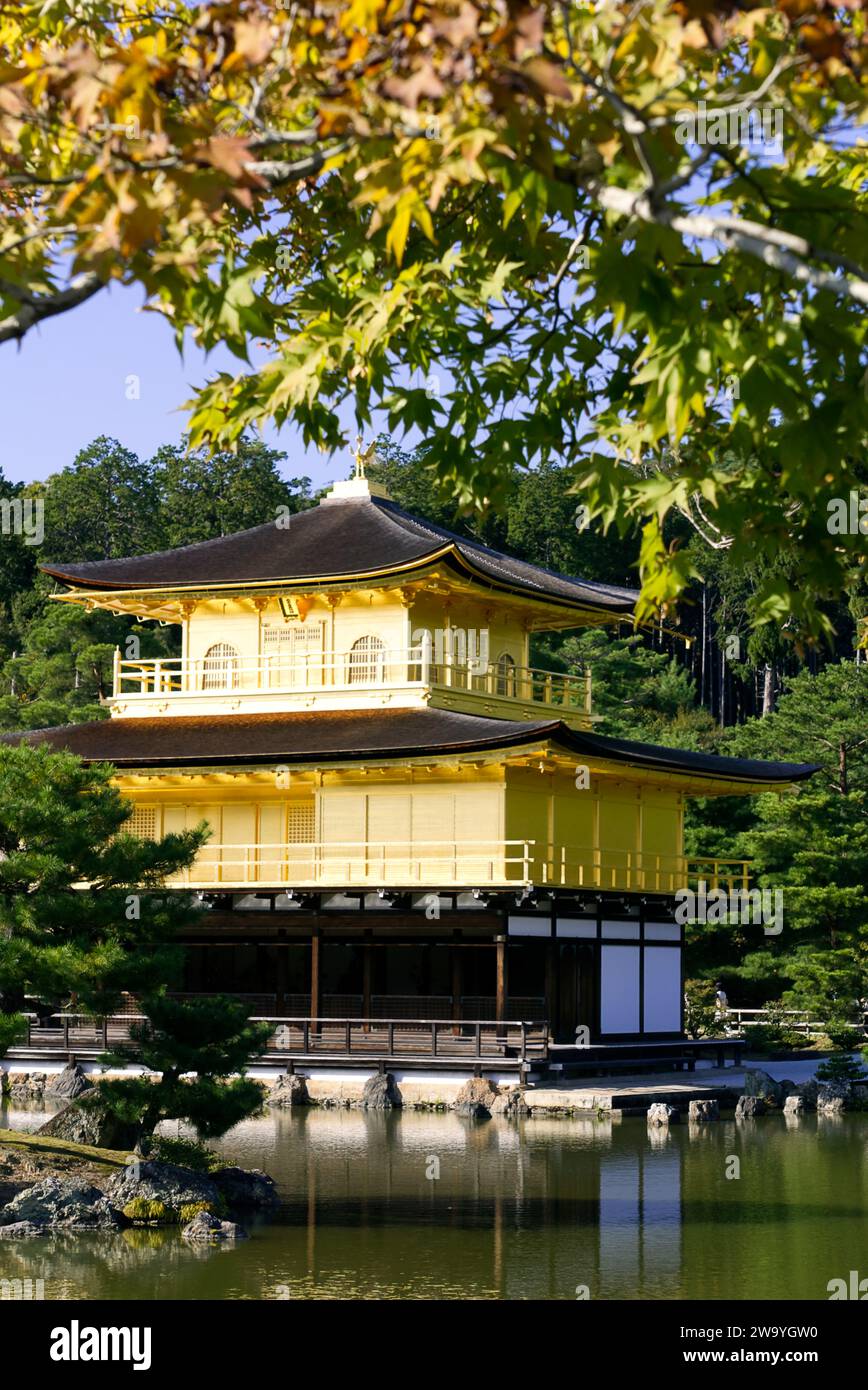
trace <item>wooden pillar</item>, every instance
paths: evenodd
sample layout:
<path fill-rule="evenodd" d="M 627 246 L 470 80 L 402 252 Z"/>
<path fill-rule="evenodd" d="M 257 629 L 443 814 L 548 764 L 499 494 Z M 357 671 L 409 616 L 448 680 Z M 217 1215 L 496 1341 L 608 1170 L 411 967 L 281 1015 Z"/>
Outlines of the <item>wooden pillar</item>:
<path fill-rule="evenodd" d="M 271 994 L 270 983 L 265 963 L 266 959 L 264 946 L 262 942 L 257 942 L 255 946 L 255 994 Z"/>
<path fill-rule="evenodd" d="M 321 934 L 319 929 L 314 929 L 311 936 L 310 1002 L 310 1018 L 315 1021 L 319 1020 L 321 1009 Z"/>
<path fill-rule="evenodd" d="M 371 1017 L 372 980 L 373 968 L 373 954 L 374 948 L 370 932 L 366 932 L 366 936 L 363 947 L 362 1004 L 362 1015 L 365 1020 L 364 1032 L 370 1032 L 369 1021 Z"/>
<path fill-rule="evenodd" d="M 462 1017 L 463 976 L 462 934 L 459 928 L 453 932 L 453 943 L 451 949 L 451 1011 L 453 1023 L 457 1025 Z M 452 1031 L 455 1036 L 461 1032 L 458 1026 L 454 1026 Z"/>
<path fill-rule="evenodd" d="M 289 948 L 285 941 L 279 938 L 276 948 L 276 972 L 275 987 L 276 1003 L 275 1008 L 278 1015 L 284 1014 L 286 1009 L 286 999 L 288 972 L 288 962 L 287 953 Z"/>
<path fill-rule="evenodd" d="M 505 1019 L 508 982 L 507 973 L 507 936 L 502 935 L 495 937 L 496 953 L 496 1021 L 501 1024 Z"/>
<path fill-rule="evenodd" d="M 546 1011 L 551 1041 L 555 1040 L 557 1029 L 556 1023 L 558 1011 L 557 942 L 553 936 L 546 944 L 546 975 L 545 979 L 546 997 Z"/>

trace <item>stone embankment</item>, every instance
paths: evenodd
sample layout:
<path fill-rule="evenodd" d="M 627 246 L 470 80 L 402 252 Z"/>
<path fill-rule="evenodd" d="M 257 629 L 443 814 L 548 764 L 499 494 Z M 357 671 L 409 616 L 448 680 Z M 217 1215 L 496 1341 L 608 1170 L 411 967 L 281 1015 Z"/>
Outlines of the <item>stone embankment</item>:
<path fill-rule="evenodd" d="M 542 1117 L 646 1116 L 652 1128 L 664 1128 L 673 1121 L 673 1111 L 700 1124 L 714 1118 L 714 1106 L 744 1122 L 770 1114 L 783 1114 L 792 1119 L 809 1112 L 829 1116 L 858 1106 L 864 1090 L 845 1082 L 777 1081 L 761 1069 L 748 1069 L 731 1077 L 725 1072 L 626 1077 L 617 1079 L 544 1080 L 520 1088 L 514 1081 L 444 1074 L 427 1076 L 418 1072 L 374 1073 L 320 1070 L 253 1076 L 261 1082 L 266 1109 L 283 1110 L 304 1106 L 382 1111 L 400 1110 L 451 1111 L 467 1119 Z M 32 1105 L 59 1095 L 79 1094 L 79 1104 L 61 1111 L 44 1125 L 41 1132 L 103 1147 L 128 1148 L 134 1143 L 129 1132 L 108 1119 L 86 1092 L 98 1090 L 80 1068 L 67 1068 L 62 1082 L 40 1073 L 7 1073 L 5 1094 L 14 1102 Z"/>
<path fill-rule="evenodd" d="M 759 1068 L 746 1070 L 735 1087 L 725 1072 L 702 1074 L 628 1078 L 608 1084 L 604 1079 L 546 1084 L 546 1080 L 522 1087 L 513 1083 L 499 1084 L 489 1078 L 421 1077 L 413 1073 L 366 1076 L 288 1073 L 264 1081 L 265 1106 L 278 1110 L 300 1106 L 454 1111 L 465 1118 L 606 1115 L 647 1115 L 651 1127 L 665 1127 L 682 1113 L 695 1124 L 717 1119 L 721 1110 L 735 1113 L 737 1119 L 745 1120 L 776 1113 L 791 1117 L 814 1111 L 826 1115 L 860 1107 L 860 1088 L 845 1082 L 777 1081 Z"/>
<path fill-rule="evenodd" d="M 487 1078 L 474 1078 L 464 1081 L 446 1078 L 433 1082 L 421 1082 L 406 1078 L 398 1082 L 392 1073 L 384 1072 L 356 1079 L 306 1078 L 297 1073 L 280 1075 L 263 1093 L 266 1106 L 273 1109 L 285 1109 L 300 1106 L 338 1107 L 367 1110 L 418 1109 L 451 1110 L 467 1119 L 486 1119 L 496 1116 L 515 1118 L 531 1113 L 527 1102 L 533 1093 L 514 1086 L 499 1086 Z"/>

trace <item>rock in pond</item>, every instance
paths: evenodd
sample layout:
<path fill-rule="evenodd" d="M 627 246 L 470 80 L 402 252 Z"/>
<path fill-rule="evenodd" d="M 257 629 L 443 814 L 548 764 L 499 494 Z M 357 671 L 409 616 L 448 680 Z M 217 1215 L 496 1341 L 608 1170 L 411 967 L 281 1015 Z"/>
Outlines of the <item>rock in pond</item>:
<path fill-rule="evenodd" d="M 852 1085 L 846 1081 L 822 1082 L 818 1088 L 816 1100 L 817 1114 L 840 1114 L 851 1106 L 854 1094 Z"/>
<path fill-rule="evenodd" d="M 366 1080 L 363 1091 L 363 1096 L 360 1104 L 362 1109 L 379 1110 L 385 1110 L 402 1107 L 402 1098 L 392 1074 L 388 1073 L 375 1073 Z"/>
<path fill-rule="evenodd" d="M 797 1086 L 795 1094 L 799 1096 L 803 1101 L 806 1109 L 811 1111 L 816 1109 L 817 1098 L 819 1089 L 819 1084 L 814 1077 L 809 1080 L 801 1083 Z"/>
<path fill-rule="evenodd" d="M 100 1189 L 71 1179 L 48 1178 L 21 1192 L 0 1210 L 0 1227 L 25 1223 L 44 1228 L 69 1231 L 114 1230 L 119 1224 L 116 1214 Z"/>
<path fill-rule="evenodd" d="M 11 1101 L 26 1103 L 42 1101 L 45 1093 L 46 1079 L 45 1073 L 36 1072 L 32 1073 L 8 1073 L 6 1093 Z"/>
<path fill-rule="evenodd" d="M 647 1123 L 650 1128 L 666 1127 L 671 1124 L 679 1122 L 680 1117 L 677 1108 L 665 1103 L 653 1103 L 648 1107 L 647 1118 Z"/>
<path fill-rule="evenodd" d="M 274 1086 L 270 1089 L 265 1098 L 266 1105 L 276 1108 L 288 1108 L 309 1104 L 310 1100 L 307 1088 L 307 1082 L 305 1077 L 296 1073 L 285 1073 L 278 1078 Z"/>
<path fill-rule="evenodd" d="M 735 1119 L 755 1118 L 767 1114 L 767 1106 L 763 1096 L 754 1094 L 743 1094 L 737 1101 L 735 1112 Z"/>
<path fill-rule="evenodd" d="M 230 1242 L 247 1237 L 247 1232 L 235 1223 L 221 1220 L 208 1211 L 200 1211 L 182 1231 L 182 1237 L 185 1241 L 210 1243 L 223 1242 Z"/>
<path fill-rule="evenodd" d="M 70 1063 L 60 1072 L 50 1078 L 44 1092 L 46 1098 L 72 1100 L 84 1093 L 93 1089 L 93 1083 L 87 1076 L 80 1065 L 76 1063 Z"/>
<path fill-rule="evenodd" d="M 217 1210 L 222 1209 L 219 1189 L 211 1176 L 159 1160 L 136 1160 L 115 1175 L 107 1185 L 107 1194 L 113 1205 L 122 1210 L 138 1199 L 161 1204 L 170 1212 L 177 1212 L 185 1205 L 204 1204 Z"/>
<path fill-rule="evenodd" d="M 489 1079 L 481 1077 L 472 1077 L 458 1091 L 452 1108 L 458 1114 L 468 1118 L 490 1118 L 493 1107 L 498 1099 L 498 1089 Z"/>
<path fill-rule="evenodd" d="M 138 1127 L 123 1122 L 108 1112 L 98 1087 L 94 1087 L 62 1109 L 38 1130 L 38 1134 L 103 1148 L 122 1150 L 132 1149 L 138 1135 Z"/>
<path fill-rule="evenodd" d="M 719 1119 L 719 1106 L 716 1098 L 706 1100 L 693 1100 L 689 1102 L 689 1122 L 702 1122 L 715 1121 Z"/>
<path fill-rule="evenodd" d="M 526 1103 L 523 1091 L 518 1085 L 497 1094 L 488 1108 L 491 1116 L 497 1116 L 502 1118 L 513 1119 L 529 1116 L 532 1112 Z"/>
<path fill-rule="evenodd" d="M 8 1225 L 0 1225 L 0 1239 L 25 1239 L 46 1236 L 48 1232 L 48 1226 L 38 1226 L 28 1221 L 19 1221 Z"/>
<path fill-rule="evenodd" d="M 799 1094 L 794 1094 L 787 1097 L 784 1104 L 783 1112 L 785 1117 L 795 1116 L 799 1116 L 805 1113 L 807 1109 L 806 1101 L 803 1095 Z"/>
<path fill-rule="evenodd" d="M 778 1109 L 782 1108 L 787 1095 L 794 1090 L 793 1082 L 785 1081 L 778 1082 L 765 1071 L 758 1069 L 745 1069 L 745 1095 L 750 1097 L 755 1096 L 764 1100 L 767 1106 L 771 1106 Z"/>
<path fill-rule="evenodd" d="M 238 1167 L 227 1167 L 208 1174 L 229 1207 L 271 1209 L 278 1205 L 279 1201 L 275 1184 L 272 1178 L 260 1170 L 253 1169 L 249 1170 Z"/>

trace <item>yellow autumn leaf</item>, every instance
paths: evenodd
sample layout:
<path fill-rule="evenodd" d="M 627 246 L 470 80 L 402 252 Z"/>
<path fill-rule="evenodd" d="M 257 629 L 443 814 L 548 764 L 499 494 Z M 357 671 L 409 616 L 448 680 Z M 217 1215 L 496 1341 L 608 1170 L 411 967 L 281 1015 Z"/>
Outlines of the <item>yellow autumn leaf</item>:
<path fill-rule="evenodd" d="M 411 220 L 410 204 L 406 201 L 402 201 L 397 208 L 386 237 L 386 247 L 394 256 L 399 266 L 402 262 Z"/>

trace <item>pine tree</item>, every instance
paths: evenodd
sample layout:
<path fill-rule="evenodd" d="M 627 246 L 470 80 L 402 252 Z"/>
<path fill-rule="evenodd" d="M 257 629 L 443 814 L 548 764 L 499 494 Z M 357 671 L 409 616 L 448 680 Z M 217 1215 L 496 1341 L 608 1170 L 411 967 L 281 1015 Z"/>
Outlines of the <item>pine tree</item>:
<path fill-rule="evenodd" d="M 102 1018 L 116 1011 L 125 992 L 135 994 L 148 1021 L 131 1032 L 136 1057 L 162 1077 L 156 1083 L 136 1077 L 101 1084 L 100 1102 L 147 1134 L 164 1118 L 186 1118 L 206 1137 L 221 1133 L 260 1106 L 260 1089 L 241 1074 L 251 1054 L 261 1049 L 269 1026 L 248 1023 L 246 1006 L 220 996 L 188 1002 L 169 997 L 180 978 L 183 953 L 177 934 L 200 914 L 187 895 L 170 893 L 163 881 L 190 864 L 209 834 L 206 826 L 153 840 L 136 838 L 125 829 L 131 809 L 112 781 L 113 770 L 108 764 L 87 766 L 70 754 L 8 743 L 0 748 L 0 1056 L 18 1033 L 26 993 L 53 1004 L 75 1002 L 76 1010 Z"/>
<path fill-rule="evenodd" d="M 826 1017 L 848 1017 L 868 989 L 868 667 L 845 661 L 813 674 L 806 671 L 789 680 L 776 710 L 729 733 L 724 751 L 743 756 L 818 764 L 819 771 L 793 794 L 768 793 L 749 803 L 728 800 L 701 804 L 694 813 L 707 828 L 694 837 L 689 851 L 752 859 L 755 886 L 783 890 L 784 924 L 780 937 L 760 941 L 746 929 L 701 929 L 691 969 L 701 966 L 742 978 L 760 1002 L 783 991 L 787 1002 Z"/>
<path fill-rule="evenodd" d="M 111 781 L 113 769 L 106 765 L 86 766 L 74 755 L 7 743 L 0 750 L 0 1024 L 5 1016 L 19 1014 L 25 992 L 49 1002 L 66 1002 L 74 997 L 80 1010 L 102 1017 L 118 1008 L 123 992 L 139 993 L 155 989 L 178 970 L 179 950 L 175 939 L 179 928 L 194 918 L 188 899 L 162 890 L 163 879 L 190 864 L 207 835 L 204 828 L 170 835 L 159 841 L 138 839 L 125 830 L 131 808 Z"/>
<path fill-rule="evenodd" d="M 135 1124 L 143 1134 L 149 1134 L 164 1119 L 188 1120 L 203 1138 L 218 1136 L 261 1107 L 261 1087 L 242 1074 L 251 1056 L 260 1051 L 271 1031 L 270 1025 L 249 1022 L 247 1005 L 220 996 L 184 1001 L 171 999 L 162 991 L 145 997 L 143 1005 L 149 1021 L 130 1030 L 138 1046 L 137 1059 L 160 1078 L 156 1083 L 145 1076 L 125 1077 L 102 1084 L 105 1103 L 120 1120 Z"/>

